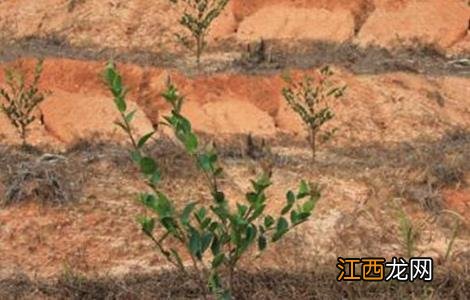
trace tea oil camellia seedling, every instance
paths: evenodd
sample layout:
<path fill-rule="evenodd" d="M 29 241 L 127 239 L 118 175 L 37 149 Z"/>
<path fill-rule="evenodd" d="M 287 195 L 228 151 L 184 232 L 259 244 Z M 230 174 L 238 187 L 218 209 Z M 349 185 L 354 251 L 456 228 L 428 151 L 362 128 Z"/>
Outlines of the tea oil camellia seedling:
<path fill-rule="evenodd" d="M 195 51 L 197 65 L 199 67 L 202 54 L 206 46 L 206 37 L 212 23 L 222 12 L 230 0 L 169 0 L 175 4 L 181 4 L 183 7 L 183 13 L 180 20 L 180 24 L 188 30 L 190 34 L 189 36 L 177 34 L 176 36 L 183 45 L 188 48 Z M 190 38 L 195 41 L 191 43 Z"/>
<path fill-rule="evenodd" d="M 334 114 L 330 106 L 332 101 L 343 96 L 346 86 L 336 86 L 330 79 L 333 74 L 330 68 L 327 66 L 321 69 L 316 79 L 309 76 L 305 76 L 302 81 L 297 82 L 288 76 L 284 78 L 288 85 L 281 91 L 290 108 L 300 116 L 308 131 L 308 140 L 312 154 L 312 161 L 315 162 L 318 135 L 322 126 L 333 118 Z M 324 139 L 328 139 L 333 135 L 334 131 L 327 132 L 323 135 Z"/>
<path fill-rule="evenodd" d="M 0 95 L 3 101 L 0 100 L 0 108 L 6 115 L 12 124 L 17 130 L 24 146 L 26 144 L 27 132 L 28 126 L 36 119 L 35 112 L 37 110 L 38 106 L 45 98 L 45 93 L 39 90 L 39 81 L 42 73 L 43 61 L 39 59 L 35 68 L 32 82 L 30 84 L 26 83 L 26 75 L 20 71 L 15 69 L 5 69 L 5 79 L 8 89 L 0 88 Z"/>
<path fill-rule="evenodd" d="M 157 161 L 145 154 L 144 147 L 154 132 L 150 132 L 142 137 L 135 137 L 131 128 L 134 112 L 128 112 L 125 98 L 126 90 L 122 84 L 122 78 L 113 64 L 109 63 L 105 71 L 106 80 L 122 118 L 118 125 L 126 132 L 133 147 L 131 156 L 151 191 L 142 191 L 139 195 L 140 202 L 149 209 L 151 216 L 139 216 L 138 220 L 144 233 L 152 240 L 156 247 L 169 263 L 196 282 L 201 290 L 205 299 L 209 293 L 220 299 L 230 299 L 234 296 L 233 283 L 234 272 L 241 258 L 256 245 L 259 251 L 265 250 L 269 244 L 277 242 L 293 228 L 301 224 L 310 218 L 320 196 L 320 191 L 316 185 L 301 181 L 297 192 L 290 191 L 286 192 L 286 204 L 278 215 L 267 214 L 268 197 L 266 191 L 272 184 L 270 174 L 263 174 L 251 181 L 252 189 L 245 194 L 245 201 L 231 205 L 219 183 L 223 171 L 218 162 L 218 154 L 212 149 L 206 150 L 201 147 L 198 136 L 194 133 L 191 123 L 181 112 L 184 99 L 173 84 L 169 84 L 162 96 L 171 106 L 172 110 L 170 115 L 164 117 L 164 123 L 172 129 L 176 137 L 207 180 L 209 203 L 188 202 L 181 211 L 176 209 L 176 200 L 167 195 L 158 187 L 162 176 Z M 183 257 L 190 257 L 190 266 L 184 261 Z"/>

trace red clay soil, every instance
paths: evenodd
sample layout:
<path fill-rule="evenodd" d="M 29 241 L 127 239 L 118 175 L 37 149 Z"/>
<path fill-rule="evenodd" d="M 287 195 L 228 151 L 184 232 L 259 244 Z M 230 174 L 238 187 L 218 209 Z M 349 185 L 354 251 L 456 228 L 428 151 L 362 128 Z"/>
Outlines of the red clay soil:
<path fill-rule="evenodd" d="M 458 50 L 470 51 L 468 47 L 462 49 L 462 42 L 468 34 L 470 11 L 467 1 L 463 0 L 321 0 L 258 0 L 233 0 L 211 30 L 210 39 L 222 40 L 233 39 L 242 42 L 263 38 L 288 39 L 292 41 L 306 39 L 340 42 L 352 41 L 361 45 L 372 43 L 381 46 L 390 47 L 405 43 L 434 43 L 450 52 Z M 98 0 L 89 0 L 76 4 L 72 9 L 63 0 L 51 0 L 31 2 L 27 0 L 18 1 L 9 0 L 0 2 L 0 28 L 4 29 L 0 38 L 25 38 L 33 36 L 51 39 L 64 39 L 74 46 L 85 47 L 107 47 L 121 49 L 143 49 L 154 52 L 173 52 L 179 47 L 174 36 L 174 32 L 181 32 L 178 22 L 179 10 L 166 0 L 153 1 L 137 0 L 127 1 L 123 4 Z"/>
<path fill-rule="evenodd" d="M 248 74 L 225 72 L 189 76 L 180 70 L 138 66 L 129 63 L 118 65 L 128 88 L 131 106 L 137 109 L 135 127 L 140 134 L 155 128 L 168 107 L 160 95 L 170 77 L 187 99 L 183 111 L 198 132 L 222 138 L 222 147 L 228 147 L 225 182 L 229 199 L 242 199 L 249 183 L 261 162 L 236 154 L 249 133 L 272 144 L 276 168 L 273 179 L 276 185 L 269 194 L 276 209 L 283 206 L 285 191 L 294 187 L 302 177 L 317 182 L 325 188 L 314 219 L 256 261 L 255 268 L 300 269 L 325 261 L 334 268 L 335 256 L 398 255 L 404 250 L 392 202 L 405 203 L 405 209 L 419 207 L 420 222 L 434 216 L 425 206 L 430 202 L 440 208 L 454 210 L 463 216 L 463 231 L 456 240 L 452 258 L 468 265 L 470 202 L 468 153 L 470 122 L 470 78 L 463 73 L 439 75 L 428 73 L 396 71 L 356 74 L 344 67 L 332 65 L 337 83 L 348 85 L 345 97 L 334 106 L 335 118 L 327 125 L 327 129 L 340 128 L 334 138 L 318 152 L 320 163 L 314 167 L 306 163 L 310 156 L 304 140 L 305 131 L 299 118 L 287 106 L 281 93 L 284 83 L 279 72 Z M 0 209 L 0 279 L 16 272 L 42 277 L 55 277 L 69 269 L 87 274 L 121 274 L 158 271 L 166 265 L 150 246 L 150 242 L 140 232 L 134 218 L 145 210 L 133 200 L 138 191 L 145 188 L 134 169 L 130 167 L 126 147 L 110 148 L 102 153 L 93 148 L 102 140 L 124 144 L 125 139 L 113 123 L 119 117 L 101 76 L 106 61 L 89 61 L 46 57 L 40 86 L 52 92 L 40 106 L 43 123 L 36 121 L 28 134 L 31 145 L 59 151 L 75 146 L 81 155 L 69 158 L 78 175 L 86 167 L 88 182 L 84 187 L 80 201 L 61 207 L 42 206 L 30 200 Z M 285 39 L 288 44 L 324 40 L 340 44 L 344 42 L 361 45 L 374 44 L 388 48 L 398 44 L 437 44 L 444 54 L 461 55 L 470 51 L 468 28 L 470 9 L 466 0 L 297 0 L 234 0 L 211 32 L 210 42 L 228 40 L 243 44 L 264 38 Z M 165 0 L 153 1 L 141 0 L 119 1 L 86 0 L 71 8 L 62 0 L 6 0 L 0 2 L 0 41 L 36 37 L 53 41 L 65 39 L 72 47 L 110 48 L 118 52 L 136 49 L 158 53 L 174 53 L 178 11 Z M 158 144 L 161 148 L 163 162 L 173 167 L 164 186 L 181 203 L 193 198 L 204 199 L 204 187 L 175 145 Z M 418 253 L 443 261 L 451 229 L 433 222 L 423 231 Z M 4 115 L 0 113 L 0 147 L 20 143 L 14 129 Z M 13 148 L 0 157 L 0 179 L 10 179 L 15 155 L 20 152 Z M 31 71 L 35 62 L 32 58 L 22 58 L 12 62 L 0 64 L 1 68 L 15 64 Z M 314 73 L 312 69 L 290 70 L 294 77 Z M 0 199 L 9 187 L 8 180 L 0 180 Z M 0 86 L 5 86 L 4 74 L 0 71 Z M 289 247 L 301 243 L 302 247 Z"/>
<path fill-rule="evenodd" d="M 467 107 L 470 100 L 469 78 L 446 76 L 423 76 L 397 72 L 380 75 L 354 75 L 345 70 L 333 67 L 337 75 L 335 80 L 348 86 L 347 96 L 337 104 L 336 117 L 331 126 L 347 124 L 339 134 L 335 143 L 344 144 L 354 144 L 361 141 L 398 141 L 414 139 L 421 135 L 438 136 L 455 127 L 469 128 L 470 120 Z M 130 91 L 129 98 L 136 102 L 142 112 L 136 125 L 144 132 L 159 121 L 159 111 L 168 109 L 160 95 L 169 77 L 187 98 L 186 112 L 197 130 L 213 133 L 249 133 L 272 136 L 277 132 L 304 133 L 299 118 L 287 108 L 280 92 L 284 84 L 279 74 L 267 75 L 248 75 L 225 73 L 187 77 L 179 71 L 158 69 L 127 64 L 119 66 Z M 76 138 L 89 136 L 94 132 L 112 136 L 115 130 L 112 125 L 117 116 L 112 107 L 110 97 L 100 76 L 104 67 L 105 62 L 76 61 L 65 59 L 46 59 L 41 85 L 54 93 L 41 106 L 46 129 L 50 130 L 51 135 L 63 142 L 71 142 Z M 26 68 L 32 68 L 34 60 L 26 59 L 21 64 Z M 314 74 L 310 70 L 298 71 L 293 70 L 293 74 Z M 11 127 L 5 130 L 8 136 L 13 136 Z M 237 128 L 236 124 L 247 124 Z"/>

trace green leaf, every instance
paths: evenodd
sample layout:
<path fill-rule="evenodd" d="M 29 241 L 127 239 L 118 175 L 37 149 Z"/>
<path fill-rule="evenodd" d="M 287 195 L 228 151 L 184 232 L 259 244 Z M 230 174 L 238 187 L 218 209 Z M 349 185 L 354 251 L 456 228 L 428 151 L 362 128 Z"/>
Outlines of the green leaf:
<path fill-rule="evenodd" d="M 250 222 L 254 220 L 260 216 L 263 213 L 266 206 L 265 204 L 258 205 L 260 204 L 258 203 L 253 213 L 249 218 L 248 221 Z"/>
<path fill-rule="evenodd" d="M 218 227 L 219 229 L 219 223 L 217 222 L 212 222 L 209 227 L 209 231 L 214 232 Z"/>
<path fill-rule="evenodd" d="M 209 154 L 205 153 L 198 156 L 198 163 L 202 170 L 207 171 L 207 172 L 210 171 L 214 170 L 214 163 L 216 162 L 217 158 L 218 157 L 214 154 Z"/>
<path fill-rule="evenodd" d="M 192 154 L 196 152 L 197 151 L 198 143 L 197 136 L 194 134 L 190 132 L 189 132 L 185 135 L 184 140 L 184 144 L 186 148 L 187 151 Z"/>
<path fill-rule="evenodd" d="M 166 195 L 161 192 L 158 192 L 158 204 L 157 211 L 161 219 L 162 218 L 167 217 L 171 217 L 173 213 L 173 208 L 170 201 L 167 197 Z"/>
<path fill-rule="evenodd" d="M 130 154 L 132 161 L 139 164 L 140 165 L 141 156 L 140 151 L 136 150 L 132 151 L 131 150 Z"/>
<path fill-rule="evenodd" d="M 267 246 L 267 240 L 265 236 L 264 235 L 260 235 L 258 238 L 258 249 L 261 251 L 265 250 Z"/>
<path fill-rule="evenodd" d="M 278 240 L 288 231 L 288 227 L 289 225 L 286 219 L 282 217 L 280 219 L 279 217 L 276 227 L 276 231 L 273 236 L 272 239 L 273 243 L 274 242 Z"/>
<path fill-rule="evenodd" d="M 223 221 L 227 220 L 227 219 L 229 216 L 229 214 L 226 207 L 223 205 L 219 205 L 217 206 L 212 206 L 210 207 L 213 212 Z"/>
<path fill-rule="evenodd" d="M 207 232 L 203 234 L 201 238 L 201 254 L 205 252 L 209 247 L 211 244 L 213 236 L 211 232 Z"/>
<path fill-rule="evenodd" d="M 297 225 L 298 225 L 301 223 L 306 221 L 311 215 L 311 213 L 306 212 L 302 212 L 292 211 L 291 214 L 291 220 L 292 224 Z"/>
<path fill-rule="evenodd" d="M 237 203 L 238 214 L 241 216 L 244 216 L 248 208 L 248 207 L 239 203 Z"/>
<path fill-rule="evenodd" d="M 197 204 L 197 202 L 192 202 L 188 204 L 187 204 L 183 210 L 183 211 L 180 218 L 182 224 L 184 225 L 188 225 L 190 222 L 190 215 L 194 209 Z"/>
<path fill-rule="evenodd" d="M 200 224 L 201 223 L 204 221 L 206 215 L 206 211 L 205 207 L 201 207 L 195 214 L 196 218 Z"/>
<path fill-rule="evenodd" d="M 293 206 L 295 202 L 296 198 L 293 192 L 292 191 L 288 191 L 288 192 L 286 195 L 287 202 L 286 206 L 282 209 L 281 214 L 283 215 L 289 212 Z"/>
<path fill-rule="evenodd" d="M 310 192 L 310 187 L 309 185 L 306 181 L 302 180 L 299 186 L 299 190 L 297 196 L 298 199 L 301 199 L 309 195 L 311 191 Z"/>
<path fill-rule="evenodd" d="M 211 218 L 207 218 L 200 224 L 202 229 L 206 229 L 209 225 L 211 222 Z"/>
<path fill-rule="evenodd" d="M 116 75 L 115 67 L 113 63 L 114 62 L 109 61 L 107 64 L 104 75 L 106 81 L 110 88 L 112 87 L 112 84 Z"/>
<path fill-rule="evenodd" d="M 253 204 L 253 203 L 257 202 L 258 198 L 258 194 L 253 192 L 249 192 L 246 194 L 246 198 L 248 202 Z"/>
<path fill-rule="evenodd" d="M 151 131 L 153 132 L 150 132 L 146 134 L 142 137 L 139 140 L 137 144 L 138 149 L 139 148 L 142 148 L 145 144 L 155 133 L 155 131 Z"/>
<path fill-rule="evenodd" d="M 217 191 L 219 192 L 216 192 L 212 194 L 214 199 L 216 203 L 220 204 L 224 202 L 225 200 L 225 194 L 223 192 Z"/>
<path fill-rule="evenodd" d="M 120 127 L 123 131 L 128 132 L 129 132 L 129 128 L 124 124 L 121 122 L 116 121 L 115 123 L 114 121 L 114 124 Z"/>
<path fill-rule="evenodd" d="M 172 248 L 173 249 L 170 249 L 171 252 L 176 259 L 179 266 L 183 266 L 183 264 L 182 260 L 180 256 L 176 250 Z"/>
<path fill-rule="evenodd" d="M 256 192 L 259 194 L 272 184 L 269 176 L 267 174 L 263 173 L 256 181 L 252 181 L 253 186 Z"/>
<path fill-rule="evenodd" d="M 148 157 L 142 157 L 140 160 L 140 166 L 141 172 L 147 175 L 152 175 L 157 171 L 157 167 L 156 163 L 152 158 Z"/>
<path fill-rule="evenodd" d="M 264 224 L 266 228 L 270 228 L 275 222 L 274 218 L 271 216 L 266 216 L 264 220 Z"/>
<path fill-rule="evenodd" d="M 286 219 L 282 217 L 280 217 L 277 224 L 276 229 L 279 233 L 280 232 L 287 230 L 288 226 L 288 223 Z"/>
<path fill-rule="evenodd" d="M 178 233 L 177 232 L 175 224 L 175 220 L 171 217 L 164 217 L 160 219 L 160 221 L 161 223 L 167 231 L 171 233 L 175 236 L 177 236 Z"/>
<path fill-rule="evenodd" d="M 214 235 L 211 246 L 211 251 L 214 256 L 218 255 L 220 252 L 220 247 L 221 245 L 220 240 L 217 235 Z"/>
<path fill-rule="evenodd" d="M 302 207 L 302 212 L 309 213 L 314 209 L 316 203 L 317 202 L 312 199 L 310 199 L 304 203 Z"/>
<path fill-rule="evenodd" d="M 151 209 L 156 212 L 158 212 L 158 199 L 152 194 L 147 194 L 143 193 L 139 195 L 139 199 L 142 204 L 147 207 Z"/>
<path fill-rule="evenodd" d="M 159 183 L 161 179 L 161 175 L 159 170 L 158 169 L 150 176 L 149 181 L 151 185 L 151 186 L 155 186 Z"/>
<path fill-rule="evenodd" d="M 115 104 L 118 110 L 122 113 L 124 113 L 126 111 L 127 107 L 126 103 L 123 97 L 121 96 L 116 96 L 114 99 Z"/>
<path fill-rule="evenodd" d="M 255 226 L 251 224 L 251 225 L 247 227 L 245 234 L 246 234 L 246 240 L 247 246 L 254 240 L 257 234 L 257 231 L 256 226 Z"/>
<path fill-rule="evenodd" d="M 131 123 L 134 117 L 136 112 L 138 111 L 136 110 L 134 110 L 125 115 L 125 120 L 128 124 Z"/>
<path fill-rule="evenodd" d="M 148 235 L 150 235 L 153 231 L 155 227 L 155 220 L 156 219 L 143 216 L 139 216 L 137 219 L 138 223 L 140 224 L 143 231 Z"/>
<path fill-rule="evenodd" d="M 225 258 L 225 257 L 224 253 L 219 253 L 219 254 L 215 256 L 212 262 L 212 268 L 214 268 L 214 269 L 220 266 L 223 262 Z"/>
<path fill-rule="evenodd" d="M 201 238 L 199 232 L 195 231 L 197 230 L 192 230 L 190 234 L 189 245 L 189 249 L 191 253 L 199 259 L 202 257 L 201 254 Z"/>

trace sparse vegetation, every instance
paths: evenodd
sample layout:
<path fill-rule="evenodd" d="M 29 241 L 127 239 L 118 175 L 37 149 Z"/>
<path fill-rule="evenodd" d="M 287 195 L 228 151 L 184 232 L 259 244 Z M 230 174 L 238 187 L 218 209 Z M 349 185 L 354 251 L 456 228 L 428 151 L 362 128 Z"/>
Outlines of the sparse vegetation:
<path fill-rule="evenodd" d="M 277 242 L 289 231 L 309 219 L 321 194 L 318 186 L 302 181 L 297 192 L 288 191 L 286 195 L 286 205 L 277 217 L 267 213 L 267 189 L 271 184 L 271 171 L 263 172 L 256 180 L 252 180 L 252 190 L 246 193 L 246 201 L 232 206 L 227 198 L 220 184 L 220 179 L 223 175 L 223 170 L 218 162 L 218 155 L 211 146 L 202 147 L 198 138 L 193 131 L 190 121 L 180 113 L 184 99 L 170 82 L 162 96 L 172 107 L 171 115 L 164 117 L 164 125 L 169 126 L 186 151 L 206 178 L 211 199 L 209 204 L 197 202 L 187 202 L 182 210 L 176 210 L 176 202 L 158 188 L 162 175 L 156 161 L 145 154 L 144 147 L 154 132 L 149 133 L 137 139 L 133 133 L 131 124 L 135 112 L 128 112 L 125 98 L 126 90 L 122 85 L 122 78 L 111 62 L 105 70 L 106 81 L 114 97 L 114 102 L 122 117 L 118 125 L 126 132 L 133 147 L 131 157 L 138 166 L 152 192 L 143 192 L 138 196 L 140 200 L 155 216 L 140 216 L 138 220 L 144 233 L 149 237 L 166 260 L 188 277 L 193 279 L 198 285 L 205 299 L 209 291 L 218 298 L 228 299 L 234 296 L 234 276 L 237 265 L 242 257 L 256 244 L 260 252 L 266 249 L 268 244 Z M 194 272 L 189 271 L 184 259 L 189 256 Z"/>
<path fill-rule="evenodd" d="M 34 72 L 32 81 L 29 85 L 26 81 L 26 74 L 17 69 L 5 69 L 5 80 L 9 88 L 7 89 L 0 88 L 0 94 L 4 100 L 0 102 L 0 107 L 17 130 L 24 146 L 26 144 L 28 127 L 36 118 L 35 114 L 39 104 L 45 99 L 46 93 L 39 89 L 39 81 L 41 76 L 43 64 L 42 60 L 38 60 Z"/>
<path fill-rule="evenodd" d="M 414 253 L 415 253 L 417 240 L 419 237 L 419 233 L 416 228 L 412 221 L 403 209 L 404 208 L 399 208 L 398 213 L 400 237 L 401 243 L 405 253 L 406 257 L 413 257 Z"/>
<path fill-rule="evenodd" d="M 4 198 L 0 202 L 0 206 L 5 206 L 29 200 L 37 201 L 44 204 L 63 204 L 75 200 L 79 194 L 80 186 L 80 175 L 72 174 L 64 156 L 49 154 L 44 154 L 36 158 L 26 158 L 9 169 L 8 177 L 6 181 L 6 192 Z"/>
<path fill-rule="evenodd" d="M 448 241 L 444 257 L 444 260 L 447 261 L 452 257 L 453 252 L 452 252 L 454 245 L 456 239 L 460 231 L 462 223 L 462 216 L 457 213 L 453 211 L 445 211 L 449 214 L 453 215 L 454 223 L 453 223 L 451 235 Z"/>
<path fill-rule="evenodd" d="M 302 81 L 298 82 L 294 80 L 288 75 L 284 76 L 285 81 L 288 83 L 288 87 L 283 88 L 282 93 L 289 106 L 300 116 L 308 131 L 308 140 L 312 154 L 312 161 L 315 161 L 317 146 L 317 138 L 323 125 L 335 116 L 331 108 L 332 100 L 337 99 L 343 96 L 346 86 L 336 86 L 330 79 L 333 74 L 332 70 L 327 66 L 322 68 L 315 78 L 310 76 L 305 76 Z M 327 140 L 334 134 L 335 130 L 331 130 L 323 133 L 323 140 Z"/>
<path fill-rule="evenodd" d="M 220 15 L 230 0 L 169 0 L 175 4 L 181 4 L 183 11 L 180 20 L 180 24 L 188 30 L 190 34 L 188 35 L 177 34 L 178 40 L 186 47 L 194 51 L 195 52 L 197 65 L 200 66 L 201 55 L 206 47 L 206 38 L 211 25 L 216 18 Z"/>

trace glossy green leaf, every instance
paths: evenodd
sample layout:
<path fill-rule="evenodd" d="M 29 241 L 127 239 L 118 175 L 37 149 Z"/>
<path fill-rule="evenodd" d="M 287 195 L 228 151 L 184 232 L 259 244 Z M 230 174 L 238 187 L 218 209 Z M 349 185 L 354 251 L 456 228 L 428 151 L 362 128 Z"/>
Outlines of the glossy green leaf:
<path fill-rule="evenodd" d="M 201 253 L 203 253 L 208 249 L 211 244 L 213 236 L 211 232 L 207 232 L 203 234 L 201 238 Z"/>
<path fill-rule="evenodd" d="M 217 235 L 214 235 L 213 238 L 211 246 L 211 251 L 214 256 L 218 255 L 220 253 L 221 245 L 220 240 Z"/>
<path fill-rule="evenodd" d="M 276 226 L 276 230 L 273 236 L 272 237 L 273 242 L 277 241 L 278 240 L 288 231 L 288 227 L 289 225 L 286 219 L 282 217 L 280 218 L 279 218 Z"/>
<path fill-rule="evenodd" d="M 138 142 L 137 145 L 138 148 L 142 148 L 145 144 L 155 133 L 155 131 L 151 131 L 153 132 L 150 132 L 141 137 Z"/>
<path fill-rule="evenodd" d="M 299 191 L 296 198 L 301 199 L 309 195 L 310 193 L 310 187 L 308 183 L 306 181 L 302 180 L 299 186 Z"/>
<path fill-rule="evenodd" d="M 187 204 L 183 210 L 183 211 L 180 218 L 182 224 L 184 225 L 188 225 L 190 222 L 190 216 L 197 204 L 196 202 L 192 202 L 188 204 Z"/>
<path fill-rule="evenodd" d="M 127 123 L 131 123 L 134 118 L 135 115 L 137 111 L 138 110 L 134 110 L 125 115 L 125 120 Z"/>
<path fill-rule="evenodd" d="M 310 199 L 304 203 L 302 207 L 302 212 L 310 213 L 314 208 L 316 203 L 313 199 Z"/>
<path fill-rule="evenodd" d="M 126 111 L 127 107 L 126 103 L 123 97 L 121 96 L 116 96 L 114 100 L 116 106 L 118 110 L 122 113 L 124 113 Z"/>
<path fill-rule="evenodd" d="M 142 157 L 141 156 L 140 152 L 136 150 L 132 151 L 131 150 L 130 154 L 132 161 L 139 164 L 140 166 L 140 161 Z"/>
<path fill-rule="evenodd" d="M 216 203 L 220 204 L 224 202 L 225 202 L 225 196 L 223 192 L 217 191 L 219 192 L 213 193 L 213 197 Z"/>
<path fill-rule="evenodd" d="M 147 175 L 153 175 L 153 173 L 157 171 L 157 166 L 155 160 L 149 157 L 142 157 L 140 160 L 140 166 L 141 172 Z"/>
<path fill-rule="evenodd" d="M 270 228 L 275 222 L 274 218 L 271 216 L 266 216 L 264 220 L 264 225 L 266 228 Z"/>
<path fill-rule="evenodd" d="M 192 254 L 193 255 L 200 259 L 201 257 L 201 238 L 199 232 L 195 231 L 197 230 L 192 230 L 190 234 L 189 241 L 189 249 Z"/>
<path fill-rule="evenodd" d="M 281 214 L 283 215 L 289 212 L 293 206 L 295 202 L 296 198 L 293 192 L 291 191 L 289 191 L 286 195 L 287 202 L 286 206 L 282 209 Z"/>
<path fill-rule="evenodd" d="M 186 134 L 183 141 L 187 151 L 191 154 L 196 152 L 198 147 L 198 141 L 196 135 L 190 132 Z"/>
<path fill-rule="evenodd" d="M 223 262 L 225 258 L 225 257 L 224 253 L 219 253 L 219 254 L 215 256 L 212 262 L 212 268 L 218 268 Z"/>
<path fill-rule="evenodd" d="M 258 249 L 261 251 L 265 250 L 267 246 L 267 240 L 265 236 L 264 235 L 260 235 L 258 238 Z"/>
<path fill-rule="evenodd" d="M 153 231 L 155 227 L 155 220 L 156 219 L 143 216 L 141 216 L 137 218 L 138 223 L 140 224 L 143 231 L 147 234 L 151 234 Z"/>

